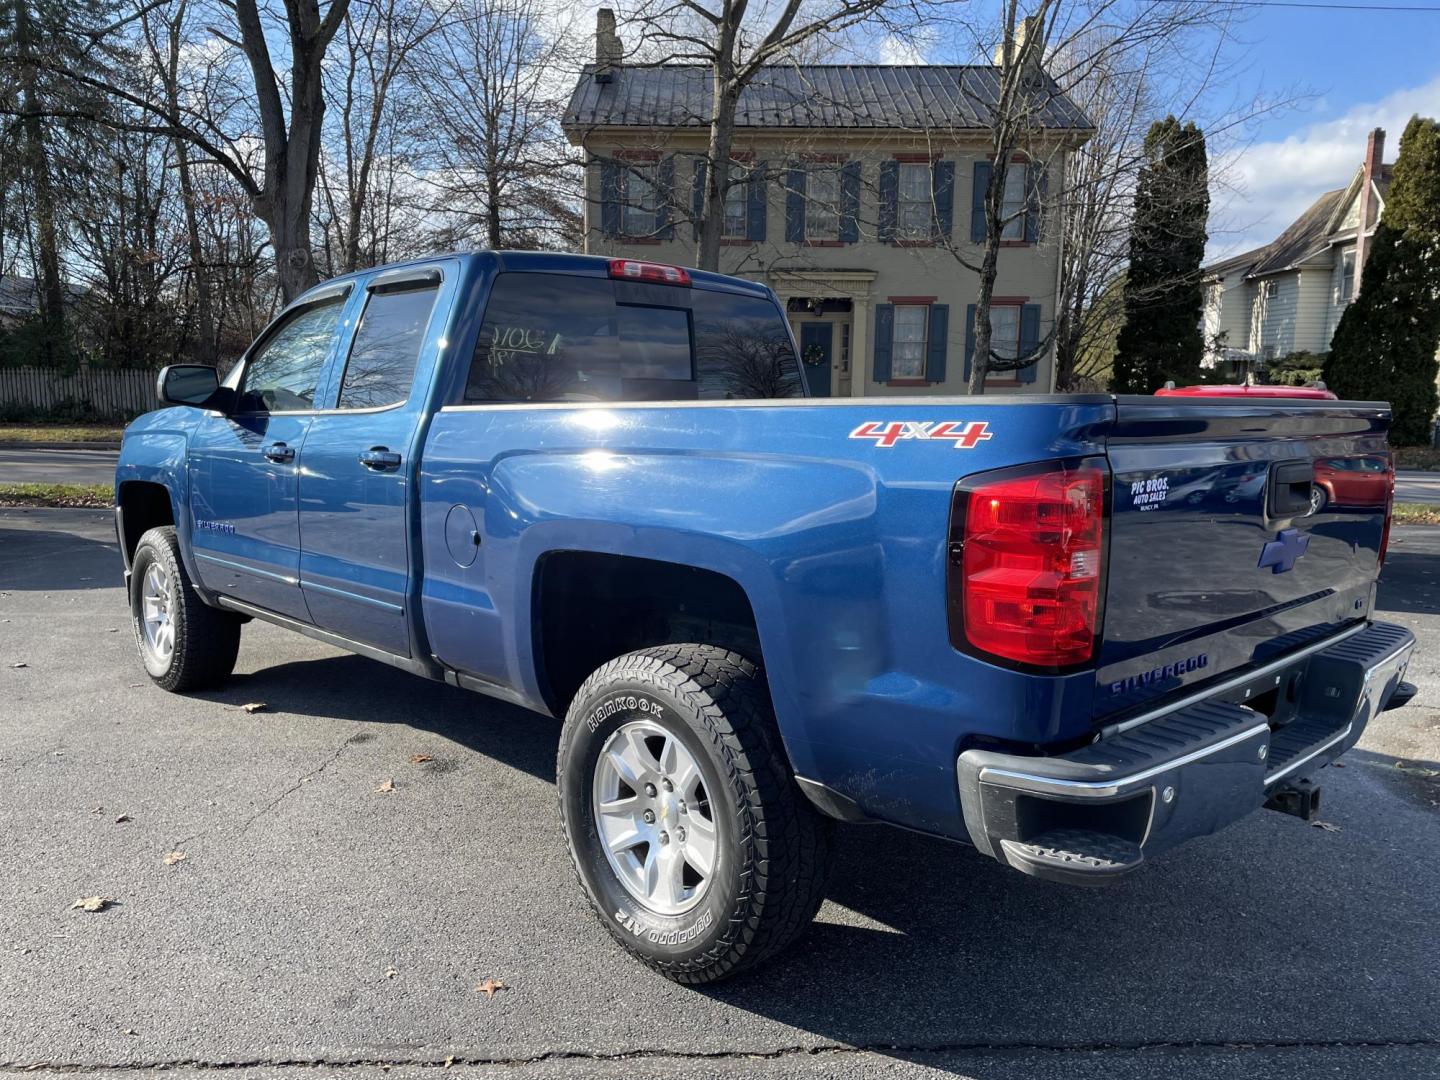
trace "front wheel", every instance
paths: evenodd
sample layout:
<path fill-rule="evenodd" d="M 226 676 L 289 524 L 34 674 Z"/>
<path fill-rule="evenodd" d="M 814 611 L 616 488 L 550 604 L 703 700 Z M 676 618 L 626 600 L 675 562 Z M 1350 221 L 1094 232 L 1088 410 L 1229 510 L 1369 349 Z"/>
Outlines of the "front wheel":
<path fill-rule="evenodd" d="M 131 614 L 140 657 L 152 681 L 168 691 L 184 691 L 217 685 L 225 680 L 233 670 L 237 658 L 241 626 L 238 616 L 206 606 L 194 589 L 183 564 L 174 528 L 167 526 L 151 529 L 141 537 L 132 560 L 131 589 Z"/>
<path fill-rule="evenodd" d="M 624 947 L 654 969 L 679 982 L 700 984 L 726 977 L 779 951 L 805 930 L 822 900 L 834 824 L 814 811 L 789 774 L 761 671 L 737 654 L 713 646 L 690 644 L 647 649 L 609 661 L 585 682 L 569 708 L 561 741 L 557 769 L 562 812 L 570 851 L 581 884 L 601 920 Z"/>

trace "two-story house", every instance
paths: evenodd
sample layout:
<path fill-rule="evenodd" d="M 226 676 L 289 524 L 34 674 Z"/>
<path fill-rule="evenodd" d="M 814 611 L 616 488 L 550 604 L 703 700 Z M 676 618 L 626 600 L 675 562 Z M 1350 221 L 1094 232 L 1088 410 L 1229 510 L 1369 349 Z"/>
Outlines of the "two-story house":
<path fill-rule="evenodd" d="M 1376 128 L 1368 137 L 1365 158 L 1347 186 L 1324 193 L 1272 243 L 1206 266 L 1203 326 L 1212 364 L 1228 359 L 1261 364 L 1297 352 L 1325 354 L 1346 307 L 1358 292 L 1369 241 L 1378 223 L 1390 181 L 1391 165 L 1383 163 L 1385 132 Z"/>
<path fill-rule="evenodd" d="M 986 232 L 982 201 L 990 179 L 990 105 L 999 93 L 996 67 L 800 65 L 763 68 L 739 96 L 731 164 L 743 181 L 731 187 L 725 200 L 721 270 L 770 284 L 787 306 L 812 392 L 820 397 L 967 392 L 978 276 L 961 262 L 978 263 Z M 707 67 L 681 64 L 629 65 L 619 63 L 612 16 L 601 10 L 596 63 L 585 68 L 564 115 L 565 132 L 586 154 L 586 250 L 594 253 L 693 265 L 705 174 L 711 82 Z M 1053 320 L 1059 271 L 1059 207 L 1067 155 L 1089 138 L 1090 122 L 1042 72 L 1044 103 L 1026 144 L 1034 157 L 1017 156 L 1008 173 L 1005 195 L 1007 216 L 992 311 L 995 353 L 1026 356 L 1046 340 Z M 1053 384 L 1053 349 L 1034 366 L 992 374 L 987 386 L 1048 392 Z"/>

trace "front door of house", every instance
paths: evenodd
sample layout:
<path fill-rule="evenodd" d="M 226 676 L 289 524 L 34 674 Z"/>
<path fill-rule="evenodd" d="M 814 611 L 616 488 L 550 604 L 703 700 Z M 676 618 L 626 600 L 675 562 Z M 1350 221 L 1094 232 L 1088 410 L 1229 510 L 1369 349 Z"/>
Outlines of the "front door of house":
<path fill-rule="evenodd" d="M 829 397 L 832 393 L 833 330 L 835 325 L 830 322 L 807 322 L 800 325 L 800 344 L 802 363 L 811 397 Z"/>

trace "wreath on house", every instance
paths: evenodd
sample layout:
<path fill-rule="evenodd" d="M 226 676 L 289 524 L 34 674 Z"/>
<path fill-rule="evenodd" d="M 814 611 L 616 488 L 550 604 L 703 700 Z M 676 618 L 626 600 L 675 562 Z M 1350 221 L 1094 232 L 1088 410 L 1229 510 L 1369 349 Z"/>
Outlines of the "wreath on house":
<path fill-rule="evenodd" d="M 825 351 L 821 345 L 813 343 L 802 349 L 802 360 L 805 365 L 814 367 L 822 365 L 825 360 Z"/>

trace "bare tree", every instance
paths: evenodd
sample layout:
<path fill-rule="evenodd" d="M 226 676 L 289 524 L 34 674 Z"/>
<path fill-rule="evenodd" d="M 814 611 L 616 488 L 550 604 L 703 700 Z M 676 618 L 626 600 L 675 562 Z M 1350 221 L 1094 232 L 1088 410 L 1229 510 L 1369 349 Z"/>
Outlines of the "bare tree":
<path fill-rule="evenodd" d="M 548 240 L 579 238 L 579 217 L 574 208 L 580 193 L 580 163 L 566 145 L 557 123 L 568 87 L 555 75 L 573 66 L 564 52 L 565 26 L 547 26 L 546 11 L 538 0 L 460 0 L 447 26 L 435 37 L 424 57 L 421 83 L 427 102 L 424 121 L 439 137 L 430 141 L 425 181 L 441 194 L 452 232 L 466 233 L 465 219 L 479 213 L 483 242 L 488 248 L 542 246 Z"/>

